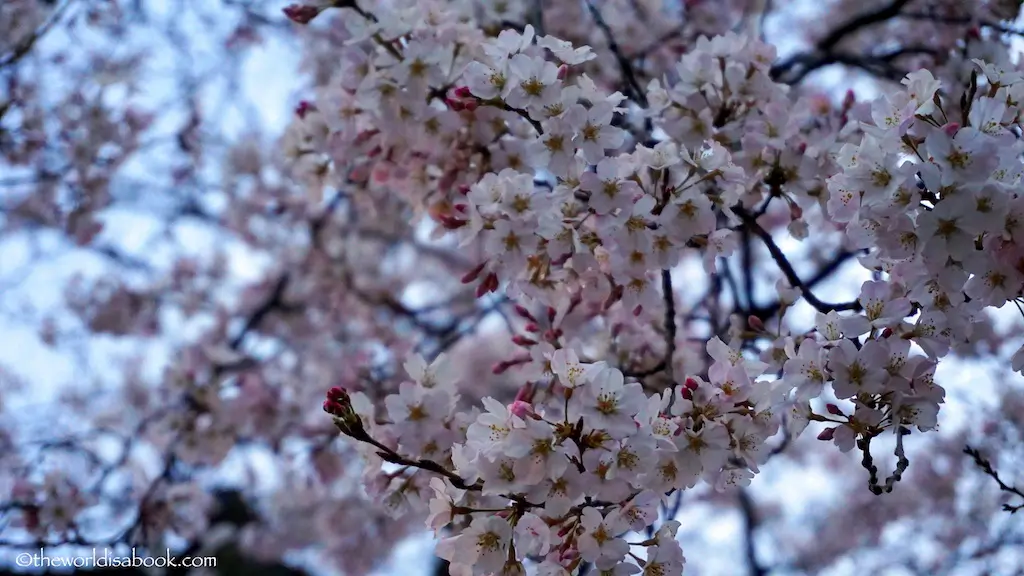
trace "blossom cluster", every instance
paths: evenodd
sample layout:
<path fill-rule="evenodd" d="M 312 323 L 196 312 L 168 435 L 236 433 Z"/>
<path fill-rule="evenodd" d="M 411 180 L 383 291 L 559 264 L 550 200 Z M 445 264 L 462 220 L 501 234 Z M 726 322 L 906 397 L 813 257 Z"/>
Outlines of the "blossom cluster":
<path fill-rule="evenodd" d="M 437 532 L 450 527 L 459 533 L 439 543 L 438 554 L 452 563 L 452 574 L 523 574 L 523 560 L 539 561 L 539 574 L 568 574 L 584 561 L 621 575 L 642 571 L 627 560 L 632 545 L 646 550 L 642 568 L 649 574 L 681 574 L 684 561 L 680 544 L 673 538 L 679 524 L 670 520 L 660 522 L 655 537 L 631 544 L 622 535 L 642 531 L 658 523 L 660 505 L 674 492 L 694 487 L 701 478 L 720 489 L 747 484 L 767 456 L 765 440 L 778 432 L 778 419 L 772 416 L 786 394 L 781 382 L 755 381 L 767 364 L 747 359 L 718 339 L 709 342 L 708 351 L 714 359 L 707 382 L 698 377 L 687 378 L 683 384 L 649 396 L 637 381 L 627 382 L 622 372 L 604 362 L 582 362 L 571 347 L 552 352 L 545 378 L 525 387 L 510 406 L 488 397 L 483 400 L 484 410 L 456 411 L 457 396 L 447 357 L 441 356 L 428 366 L 418 355 L 405 364 L 411 379 L 403 384 L 399 393 L 385 398 L 386 414 L 376 412 L 363 393 L 351 394 L 339 388 L 332 389 L 324 406 L 342 432 L 365 443 L 378 471 L 385 461 L 413 470 L 413 474 L 390 474 L 380 496 L 392 506 L 429 508 L 428 526 Z M 427 480 L 429 472 L 442 474 Z"/>

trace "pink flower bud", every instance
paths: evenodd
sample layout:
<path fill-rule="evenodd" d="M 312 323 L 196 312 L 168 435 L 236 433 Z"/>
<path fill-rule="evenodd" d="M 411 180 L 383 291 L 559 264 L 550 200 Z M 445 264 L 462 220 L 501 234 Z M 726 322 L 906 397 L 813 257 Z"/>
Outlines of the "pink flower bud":
<path fill-rule="evenodd" d="M 327 399 L 331 401 L 338 402 L 348 399 L 348 395 L 345 389 L 340 387 L 332 387 L 327 393 Z"/>
<path fill-rule="evenodd" d="M 502 361 L 494 365 L 492 369 L 492 374 L 496 375 L 500 375 L 506 371 L 511 367 L 510 363 L 506 361 Z"/>
<path fill-rule="evenodd" d="M 942 129 L 948 136 L 953 137 L 958 132 L 961 127 L 959 123 L 954 122 L 950 122 L 942 127 Z"/>
<path fill-rule="evenodd" d="M 470 111 L 470 112 L 475 111 L 478 107 L 480 103 L 476 100 L 468 100 L 463 103 L 465 110 Z"/>
<path fill-rule="evenodd" d="M 487 291 L 492 292 L 496 291 L 499 287 L 499 283 L 497 275 L 495 273 L 491 273 L 486 277 L 485 282 L 487 287 Z"/>
<path fill-rule="evenodd" d="M 856 101 L 856 97 L 855 93 L 852 89 L 848 89 L 844 97 L 843 104 L 843 108 L 847 109 L 851 108 Z"/>
<path fill-rule="evenodd" d="M 536 333 L 540 331 L 540 329 L 538 325 L 532 322 L 529 322 L 524 328 L 527 332 Z"/>
<path fill-rule="evenodd" d="M 529 347 L 537 344 L 536 341 L 526 337 L 522 335 L 517 335 L 512 338 L 512 342 L 520 346 Z"/>
<path fill-rule="evenodd" d="M 296 115 L 303 120 L 308 112 L 317 110 L 316 106 L 308 101 L 302 100 L 297 106 L 295 110 Z"/>
<path fill-rule="evenodd" d="M 461 282 L 465 284 L 475 281 L 483 270 L 487 262 L 480 264 L 467 273 L 461 278 Z"/>
<path fill-rule="evenodd" d="M 891 337 L 893 333 L 892 329 L 887 327 L 883 330 L 882 335 L 883 338 L 887 338 Z"/>
<path fill-rule="evenodd" d="M 834 435 L 836 428 L 825 428 L 817 437 L 817 439 L 825 441 L 829 441 L 833 440 Z"/>
<path fill-rule="evenodd" d="M 471 98 L 472 94 L 468 86 L 461 86 L 454 89 L 453 93 L 456 98 Z"/>
<path fill-rule="evenodd" d="M 451 110 L 458 111 L 465 109 L 465 104 L 461 101 L 456 99 L 446 98 L 445 103 Z"/>
<path fill-rule="evenodd" d="M 533 316 L 528 309 L 521 305 L 516 305 L 515 310 L 516 314 L 525 319 L 536 322 L 536 320 Z"/>
<path fill-rule="evenodd" d="M 684 386 L 690 390 L 694 390 L 698 388 L 699 385 L 695 378 L 689 377 L 685 379 Z"/>
<path fill-rule="evenodd" d="M 519 389 L 516 396 L 514 400 L 517 401 L 528 402 L 532 397 L 533 386 L 529 382 Z"/>
<path fill-rule="evenodd" d="M 548 320 L 550 322 L 554 322 L 555 319 L 557 315 L 557 310 L 556 312 L 555 308 L 549 306 L 546 311 Z"/>
<path fill-rule="evenodd" d="M 844 415 L 843 411 L 835 404 L 830 403 L 826 405 L 827 411 L 831 414 L 840 416 Z"/>
<path fill-rule="evenodd" d="M 764 331 L 765 327 L 762 320 L 757 316 L 751 314 L 748 318 L 748 325 L 753 329 L 759 331 Z"/>
<path fill-rule="evenodd" d="M 318 16 L 322 9 L 315 6 L 310 6 L 293 4 L 286 7 L 282 10 L 286 17 L 295 22 L 301 24 L 307 24 L 317 16 Z"/>
<path fill-rule="evenodd" d="M 509 412 L 520 418 L 524 418 L 533 414 L 533 408 L 529 403 L 522 401 L 516 399 L 509 407 Z"/>
<path fill-rule="evenodd" d="M 557 77 L 559 80 L 564 80 L 566 76 L 568 71 L 568 67 L 566 64 L 562 64 L 559 68 L 558 70 Z"/>

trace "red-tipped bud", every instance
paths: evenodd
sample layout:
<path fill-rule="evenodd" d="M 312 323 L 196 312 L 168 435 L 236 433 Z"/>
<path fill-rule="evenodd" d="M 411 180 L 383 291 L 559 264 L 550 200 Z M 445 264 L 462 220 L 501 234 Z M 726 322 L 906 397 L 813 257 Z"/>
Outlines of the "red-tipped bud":
<path fill-rule="evenodd" d="M 534 412 L 532 407 L 529 403 L 519 400 L 515 400 L 509 407 L 509 412 L 520 418 L 524 418 L 533 414 Z"/>
<path fill-rule="evenodd" d="M 531 322 L 527 324 L 524 328 L 527 332 L 536 333 L 540 331 L 540 327 L 535 323 Z"/>
<path fill-rule="evenodd" d="M 547 317 L 549 322 L 554 322 L 555 319 L 557 315 L 557 310 L 556 312 L 555 308 L 549 306 L 546 311 Z"/>
<path fill-rule="evenodd" d="M 315 6 L 309 6 L 293 4 L 286 7 L 282 10 L 286 17 L 295 22 L 301 24 L 307 24 L 317 16 L 318 16 L 322 9 Z"/>
<path fill-rule="evenodd" d="M 303 100 L 296 106 L 295 113 L 299 118 L 304 119 L 308 112 L 317 110 L 316 106 L 308 101 Z"/>
<path fill-rule="evenodd" d="M 692 390 L 688 388 L 682 390 L 681 395 L 683 399 L 688 400 L 692 400 L 693 394 L 692 395 Z"/>
<path fill-rule="evenodd" d="M 461 282 L 465 284 L 475 281 L 483 270 L 487 262 L 480 264 L 468 272 L 461 278 Z"/>
<path fill-rule="evenodd" d="M 765 331 L 765 327 L 762 320 L 757 316 L 751 314 L 748 318 L 748 324 L 751 329 L 758 331 Z"/>
<path fill-rule="evenodd" d="M 883 330 L 882 335 L 883 338 L 888 338 L 892 336 L 893 335 L 893 331 L 892 329 L 887 327 Z"/>
<path fill-rule="evenodd" d="M 487 292 L 492 292 L 496 291 L 499 287 L 499 283 L 497 275 L 494 273 L 490 273 L 485 279 L 485 283 L 487 287 Z"/>
<path fill-rule="evenodd" d="M 521 335 L 517 335 L 512 338 L 512 342 L 517 345 L 527 347 L 532 346 L 537 344 L 537 342 L 525 336 Z"/>
<path fill-rule="evenodd" d="M 559 68 L 558 70 L 557 77 L 559 80 L 564 80 L 568 72 L 568 67 L 566 64 L 562 64 Z"/>
<path fill-rule="evenodd" d="M 492 370 L 492 374 L 496 375 L 500 375 L 506 371 L 511 367 L 510 363 L 506 361 L 501 362 L 497 363 L 493 366 Z"/>
<path fill-rule="evenodd" d="M 948 136 L 953 137 L 960 129 L 960 124 L 955 122 L 950 122 L 942 127 L 942 129 Z"/>
<path fill-rule="evenodd" d="M 532 397 L 533 391 L 533 387 L 529 382 L 519 389 L 516 396 L 514 400 L 516 401 L 529 402 Z"/>
<path fill-rule="evenodd" d="M 535 322 L 536 320 L 534 316 L 530 312 L 528 309 L 521 305 L 516 305 L 515 310 L 516 314 L 525 319 Z"/>
<path fill-rule="evenodd" d="M 685 387 L 690 390 L 694 390 L 698 388 L 699 384 L 698 384 L 697 380 L 691 377 L 687 377 L 684 383 Z"/>
<path fill-rule="evenodd" d="M 633 310 L 632 313 L 634 317 L 639 317 L 641 314 L 643 309 L 641 305 L 637 305 Z"/>
<path fill-rule="evenodd" d="M 456 99 L 449 98 L 445 99 L 445 103 L 451 110 L 458 111 L 465 109 L 465 104 L 461 101 Z"/>
<path fill-rule="evenodd" d="M 331 401 L 337 402 L 341 402 L 348 399 L 348 395 L 345 389 L 338 387 L 332 387 L 327 393 L 327 399 Z"/>
<path fill-rule="evenodd" d="M 844 97 L 843 104 L 843 108 L 847 110 L 853 106 L 856 101 L 856 97 L 855 93 L 852 89 L 848 89 Z"/>
<path fill-rule="evenodd" d="M 330 400 L 325 400 L 323 404 L 323 410 L 327 413 L 332 415 L 341 416 L 344 412 L 344 407 L 338 402 Z"/>
<path fill-rule="evenodd" d="M 835 431 L 836 428 L 825 428 L 816 438 L 823 441 L 829 441 L 833 440 Z"/>
<path fill-rule="evenodd" d="M 843 416 L 844 414 L 842 410 L 835 404 L 830 403 L 825 406 L 827 410 L 831 415 Z"/>
<path fill-rule="evenodd" d="M 461 86 L 454 89 L 453 94 L 457 98 L 471 98 L 472 94 L 468 86 Z"/>
<path fill-rule="evenodd" d="M 438 217 L 438 218 L 444 228 L 451 230 L 454 230 L 462 227 L 469 223 L 468 221 L 463 219 L 458 218 L 448 215 L 442 215 Z"/>
<path fill-rule="evenodd" d="M 465 110 L 470 111 L 470 112 L 475 111 L 478 107 L 480 103 L 476 100 L 467 100 L 463 102 Z"/>

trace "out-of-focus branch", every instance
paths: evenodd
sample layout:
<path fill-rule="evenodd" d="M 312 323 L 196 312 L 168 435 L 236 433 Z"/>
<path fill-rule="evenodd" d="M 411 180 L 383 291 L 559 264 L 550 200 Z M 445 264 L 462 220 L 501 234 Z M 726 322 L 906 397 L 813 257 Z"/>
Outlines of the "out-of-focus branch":
<path fill-rule="evenodd" d="M 990 461 L 982 456 L 979 450 L 972 448 L 969 444 L 964 448 L 964 453 L 971 456 L 976 466 L 989 476 L 994 479 L 1001 491 L 1024 499 L 1024 490 L 1014 486 L 1008 485 L 999 475 L 992 465 Z M 1006 504 L 1003 505 L 1003 510 L 1011 513 L 1011 514 L 1024 509 L 1024 502 L 1016 505 Z"/>
<path fill-rule="evenodd" d="M 799 53 L 773 66 L 771 73 L 774 79 L 791 83 L 797 83 L 813 70 L 835 63 L 842 63 L 859 67 L 868 67 L 869 71 L 871 66 L 886 63 L 886 57 L 861 57 L 836 53 L 835 48 L 848 37 L 863 29 L 896 17 L 911 0 L 895 0 L 875 10 L 851 18 L 836 28 L 817 43 L 812 51 Z M 788 76 L 793 67 L 799 69 L 796 75 Z M 889 55 L 889 61 L 897 55 Z"/>
<path fill-rule="evenodd" d="M 599 10 L 591 1 L 587 0 L 587 7 L 595 22 L 604 35 L 608 43 L 608 47 L 615 57 L 617 61 L 626 84 L 627 90 L 634 101 L 646 108 L 648 104 L 645 94 L 638 81 L 631 63 L 618 44 L 610 27 L 601 14 Z"/>
<path fill-rule="evenodd" d="M 15 64 L 29 53 L 37 42 L 48 32 L 52 29 L 61 18 L 68 7 L 72 4 L 72 0 L 66 0 L 54 10 L 50 17 L 37 29 L 14 48 L 11 52 L 6 55 L 0 56 L 0 71 Z"/>
<path fill-rule="evenodd" d="M 745 555 L 748 567 L 748 573 L 752 576 L 767 576 L 769 570 L 762 565 L 757 557 L 755 542 L 755 536 L 760 523 L 756 507 L 747 489 L 741 488 L 737 494 L 740 510 L 743 517 Z"/>

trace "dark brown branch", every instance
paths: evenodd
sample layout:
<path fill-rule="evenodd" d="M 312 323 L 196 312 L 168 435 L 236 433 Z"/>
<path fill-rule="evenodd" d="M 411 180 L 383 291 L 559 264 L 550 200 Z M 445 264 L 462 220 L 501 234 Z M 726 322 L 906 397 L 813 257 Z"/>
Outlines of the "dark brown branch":
<path fill-rule="evenodd" d="M 752 576 L 767 576 L 769 571 L 758 561 L 755 544 L 755 536 L 760 523 L 755 505 L 747 489 L 741 488 L 737 495 L 744 523 L 744 542 L 745 552 L 748 568 L 748 573 Z"/>
<path fill-rule="evenodd" d="M 759 237 L 765 245 L 790 284 L 795 288 L 800 289 L 804 299 L 817 310 L 823 313 L 848 310 L 859 311 L 862 307 L 859 301 L 840 303 L 830 303 L 822 301 L 812 293 L 808 287 L 798 276 L 784 253 L 774 241 L 771 235 L 759 225 L 754 217 L 741 208 L 734 208 L 734 212 L 739 216 L 749 230 Z"/>
<path fill-rule="evenodd" d="M 630 60 L 624 53 L 614 38 L 612 30 L 599 11 L 590 0 L 586 0 L 586 4 L 591 15 L 608 42 L 608 47 L 615 57 L 617 61 L 626 84 L 627 92 L 631 93 L 632 99 L 646 109 L 648 105 L 645 93 L 640 86 Z"/>
<path fill-rule="evenodd" d="M 1001 491 L 1024 499 L 1024 490 L 1017 487 L 1006 484 L 1001 478 L 993 467 L 988 459 L 984 458 L 978 450 L 968 445 L 964 448 L 964 453 L 971 456 L 976 466 L 982 470 L 987 475 L 994 479 Z M 1003 510 L 1012 514 L 1024 509 L 1024 502 L 1017 505 L 1003 504 Z"/>

